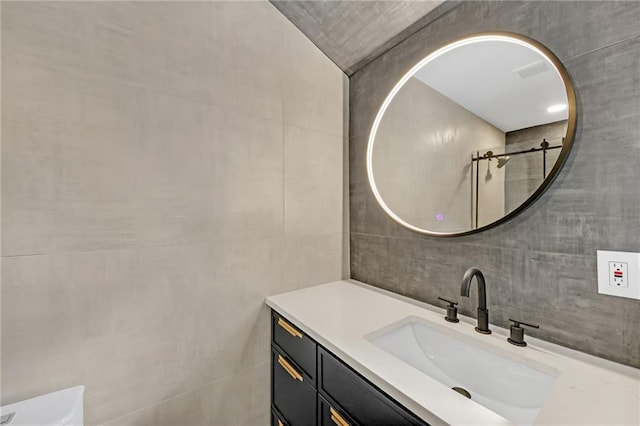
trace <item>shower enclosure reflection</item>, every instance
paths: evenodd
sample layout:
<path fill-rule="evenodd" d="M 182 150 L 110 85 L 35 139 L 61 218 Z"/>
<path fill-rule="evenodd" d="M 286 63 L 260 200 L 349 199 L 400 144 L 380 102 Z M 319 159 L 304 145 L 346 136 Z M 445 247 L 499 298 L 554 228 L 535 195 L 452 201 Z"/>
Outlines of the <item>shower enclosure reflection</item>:
<path fill-rule="evenodd" d="M 471 192 L 470 203 L 472 228 L 479 228 L 492 223 L 513 211 L 527 200 L 543 182 L 556 162 L 563 146 L 567 127 L 567 119 L 553 123 L 505 133 L 505 144 L 485 151 L 477 151 L 471 154 L 471 169 L 470 178 Z"/>

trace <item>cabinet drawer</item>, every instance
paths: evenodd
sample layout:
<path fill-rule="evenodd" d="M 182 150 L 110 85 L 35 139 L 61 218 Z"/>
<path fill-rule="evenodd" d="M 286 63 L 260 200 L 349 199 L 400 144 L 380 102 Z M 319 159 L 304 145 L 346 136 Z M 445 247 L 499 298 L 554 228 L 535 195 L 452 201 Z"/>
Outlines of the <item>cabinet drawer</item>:
<path fill-rule="evenodd" d="M 316 368 L 316 343 L 310 338 L 299 330 L 288 321 L 276 313 L 272 311 L 272 339 L 276 346 L 287 354 L 303 371 L 315 386 Z"/>
<path fill-rule="evenodd" d="M 272 409 L 272 420 L 271 425 L 274 426 L 288 426 L 288 425 L 284 419 L 279 414 L 276 410 Z"/>
<path fill-rule="evenodd" d="M 350 417 L 345 414 L 343 410 L 339 409 L 333 404 L 326 400 L 326 399 L 319 395 L 318 398 L 318 426 L 358 426 Z"/>
<path fill-rule="evenodd" d="M 277 410 L 282 416 L 285 424 L 292 426 L 310 426 L 315 425 L 316 415 L 316 389 L 306 382 L 304 376 L 294 367 L 289 358 L 272 347 L 272 399 L 273 404 Z"/>
<path fill-rule="evenodd" d="M 376 387 L 325 350 L 319 346 L 318 353 L 319 369 L 318 390 L 333 400 L 348 413 L 350 417 L 361 425 L 376 426 L 425 425 L 426 423 L 416 417 Z"/>

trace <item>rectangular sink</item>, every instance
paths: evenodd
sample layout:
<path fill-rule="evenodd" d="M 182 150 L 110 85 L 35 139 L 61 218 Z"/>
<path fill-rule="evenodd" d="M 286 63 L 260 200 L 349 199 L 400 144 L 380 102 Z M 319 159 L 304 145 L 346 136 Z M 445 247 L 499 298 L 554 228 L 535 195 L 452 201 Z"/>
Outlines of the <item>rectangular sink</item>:
<path fill-rule="evenodd" d="M 410 317 L 396 324 L 374 333 L 367 337 L 370 342 L 450 388 L 462 388 L 470 394 L 472 400 L 516 424 L 529 425 L 533 423 L 545 399 L 554 386 L 558 372 L 547 366 L 533 365 L 529 362 L 517 359 L 479 344 L 470 338 L 416 317 Z"/>

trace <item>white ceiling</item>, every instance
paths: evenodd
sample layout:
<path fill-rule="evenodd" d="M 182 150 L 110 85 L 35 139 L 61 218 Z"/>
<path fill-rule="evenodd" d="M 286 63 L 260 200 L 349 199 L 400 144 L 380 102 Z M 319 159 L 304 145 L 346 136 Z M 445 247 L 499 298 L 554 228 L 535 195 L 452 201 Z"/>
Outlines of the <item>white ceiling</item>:
<path fill-rule="evenodd" d="M 511 131 L 566 119 L 568 115 L 567 110 L 555 113 L 548 113 L 547 108 L 552 105 L 567 104 L 566 91 L 562 80 L 551 64 L 537 52 L 521 45 L 500 41 L 487 41 L 462 46 L 446 53 L 427 64 L 415 74 L 415 77 L 447 97 L 505 132 Z M 546 66 L 546 70 L 526 78 L 520 77 L 514 70 L 537 63 Z"/>

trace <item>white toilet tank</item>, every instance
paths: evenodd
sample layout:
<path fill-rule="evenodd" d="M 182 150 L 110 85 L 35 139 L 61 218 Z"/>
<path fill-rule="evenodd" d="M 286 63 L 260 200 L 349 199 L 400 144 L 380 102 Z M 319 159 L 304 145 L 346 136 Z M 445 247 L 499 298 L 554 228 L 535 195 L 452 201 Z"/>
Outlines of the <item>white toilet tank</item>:
<path fill-rule="evenodd" d="M 0 408 L 0 413 L 1 417 L 0 426 L 83 426 L 83 404 L 84 386 L 77 386 L 7 405 Z"/>

